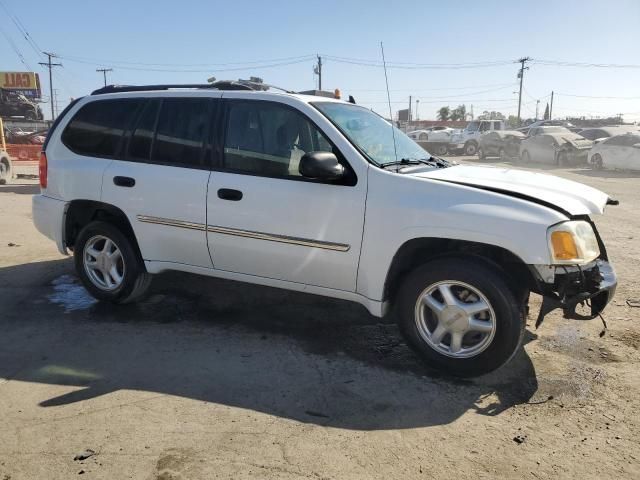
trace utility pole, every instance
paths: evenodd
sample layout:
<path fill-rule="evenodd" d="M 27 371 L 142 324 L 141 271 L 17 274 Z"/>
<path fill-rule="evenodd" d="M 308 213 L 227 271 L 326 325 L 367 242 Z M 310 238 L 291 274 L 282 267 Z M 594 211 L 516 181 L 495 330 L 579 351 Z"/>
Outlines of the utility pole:
<path fill-rule="evenodd" d="M 412 96 L 409 96 L 409 101 L 408 118 L 408 122 L 411 122 L 412 118 Z"/>
<path fill-rule="evenodd" d="M 518 122 L 522 121 L 521 120 L 521 106 L 522 94 L 523 84 L 524 70 L 529 68 L 525 66 L 526 62 L 530 61 L 532 59 L 529 57 L 523 57 L 518 60 L 518 62 L 521 63 L 521 68 L 518 74 L 518 78 L 520 79 L 519 95 L 518 108 Z"/>
<path fill-rule="evenodd" d="M 540 100 L 536 100 L 536 108 L 535 121 L 537 121 L 539 112 L 539 106 Z"/>
<path fill-rule="evenodd" d="M 416 99 L 416 113 L 415 118 L 417 122 L 419 119 L 419 99 Z"/>
<path fill-rule="evenodd" d="M 318 55 L 317 58 L 318 62 L 314 69 L 314 74 L 315 72 L 318 76 L 318 90 L 322 90 L 322 61 L 321 56 Z"/>
<path fill-rule="evenodd" d="M 107 72 L 111 72 L 114 70 L 111 68 L 100 68 L 95 70 L 97 71 L 95 72 L 102 72 L 104 77 L 104 85 L 106 88 L 107 84 L 107 78 L 106 74 Z"/>
<path fill-rule="evenodd" d="M 550 105 L 549 114 L 549 120 L 553 119 L 552 118 L 553 106 L 554 95 L 554 93 L 552 90 L 551 95 Z"/>
<path fill-rule="evenodd" d="M 48 58 L 48 62 L 44 63 L 39 61 L 39 65 L 46 66 L 49 71 L 50 92 L 51 114 L 52 117 L 51 120 L 55 120 L 54 105 L 54 96 L 52 78 L 52 68 L 56 66 L 62 66 L 62 63 L 52 63 L 51 59 L 56 57 L 54 53 L 43 52 Z"/>

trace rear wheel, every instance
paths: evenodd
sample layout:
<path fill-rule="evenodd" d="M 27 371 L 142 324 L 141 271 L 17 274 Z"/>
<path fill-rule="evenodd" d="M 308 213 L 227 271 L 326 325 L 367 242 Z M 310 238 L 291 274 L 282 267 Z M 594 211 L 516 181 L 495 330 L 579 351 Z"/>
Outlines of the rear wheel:
<path fill-rule="evenodd" d="M 521 155 L 521 159 L 522 163 L 528 164 L 531 163 L 531 158 L 529 152 L 525 150 L 526 151 L 523 151 Z"/>
<path fill-rule="evenodd" d="M 479 261 L 456 258 L 443 258 L 426 263 L 409 274 L 400 287 L 397 305 L 399 327 L 414 350 L 430 365 L 449 373 L 460 376 L 474 376 L 488 373 L 510 360 L 520 347 L 525 327 L 524 311 L 509 287 L 504 273 Z"/>
<path fill-rule="evenodd" d="M 109 223 L 97 221 L 90 223 L 81 230 L 75 242 L 74 255 L 76 270 L 82 282 L 91 295 L 98 299 L 118 303 L 128 303 L 134 301 L 145 293 L 151 283 L 151 275 L 146 272 L 144 265 L 136 250 L 135 244 L 115 226 Z"/>
<path fill-rule="evenodd" d="M 446 145 L 440 145 L 436 147 L 436 154 L 441 156 L 447 154 L 448 149 Z"/>

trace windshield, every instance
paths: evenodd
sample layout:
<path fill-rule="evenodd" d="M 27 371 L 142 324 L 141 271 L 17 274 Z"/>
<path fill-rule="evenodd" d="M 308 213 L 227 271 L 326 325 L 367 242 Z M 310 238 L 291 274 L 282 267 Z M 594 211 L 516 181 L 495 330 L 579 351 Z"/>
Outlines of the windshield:
<path fill-rule="evenodd" d="M 428 159 L 432 156 L 417 144 L 404 133 L 396 128 L 391 126 L 389 122 L 370 110 L 356 105 L 330 102 L 319 102 L 313 104 L 326 116 L 358 147 L 377 165 L 382 165 L 404 159 Z M 395 137 L 395 149 L 394 146 L 394 135 Z"/>
<path fill-rule="evenodd" d="M 465 130 L 470 131 L 477 131 L 479 128 L 479 122 L 475 122 L 473 121 L 469 123 L 465 129 Z"/>

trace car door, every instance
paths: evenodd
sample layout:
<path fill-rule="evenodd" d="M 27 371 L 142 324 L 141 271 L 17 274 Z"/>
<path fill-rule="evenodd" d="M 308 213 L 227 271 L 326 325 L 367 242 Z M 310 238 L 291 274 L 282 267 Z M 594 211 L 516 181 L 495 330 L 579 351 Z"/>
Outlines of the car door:
<path fill-rule="evenodd" d="M 206 194 L 210 171 L 210 119 L 216 102 L 211 96 L 222 95 L 211 92 L 208 96 L 194 96 L 156 97 L 148 98 L 128 136 L 122 159 L 114 160 L 104 172 L 102 197 L 103 201 L 116 206 L 125 212 L 134 230 L 144 260 L 162 262 L 169 267 L 174 264 L 213 268 L 206 241 Z"/>
<path fill-rule="evenodd" d="M 624 168 L 620 165 L 624 164 L 623 157 L 624 155 L 625 135 L 616 135 L 604 141 L 601 150 L 602 150 L 601 154 L 603 158 L 603 165 L 607 168 Z"/>
<path fill-rule="evenodd" d="M 363 228 L 366 193 L 366 174 L 359 178 L 326 135 L 301 111 L 284 103 L 233 98 L 235 93 L 226 93 L 224 124 L 225 133 L 221 138 L 220 167 L 212 173 L 209 183 L 207 205 L 208 242 L 215 269 L 242 274 L 350 291 L 355 291 L 357 270 Z M 311 181 L 299 175 L 298 166 L 303 154 L 310 151 L 334 151 L 349 173 L 344 180 L 336 182 Z"/>

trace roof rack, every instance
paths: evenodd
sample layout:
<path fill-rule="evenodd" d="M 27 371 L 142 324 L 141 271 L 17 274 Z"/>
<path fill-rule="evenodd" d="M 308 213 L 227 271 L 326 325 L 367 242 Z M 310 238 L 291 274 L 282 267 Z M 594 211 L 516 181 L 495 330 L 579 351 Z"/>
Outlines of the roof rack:
<path fill-rule="evenodd" d="M 259 86 L 247 81 L 228 81 L 224 80 L 206 84 L 169 84 L 147 85 L 109 85 L 93 91 L 90 95 L 98 95 L 112 93 L 148 91 L 159 91 L 173 89 L 206 89 L 229 90 L 255 90 L 264 89 L 264 84 L 261 89 Z"/>

